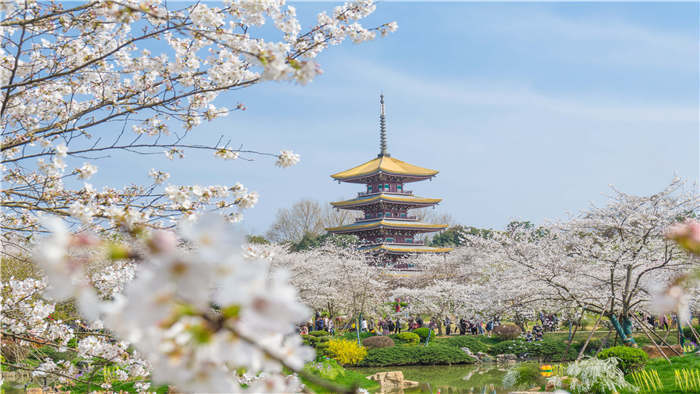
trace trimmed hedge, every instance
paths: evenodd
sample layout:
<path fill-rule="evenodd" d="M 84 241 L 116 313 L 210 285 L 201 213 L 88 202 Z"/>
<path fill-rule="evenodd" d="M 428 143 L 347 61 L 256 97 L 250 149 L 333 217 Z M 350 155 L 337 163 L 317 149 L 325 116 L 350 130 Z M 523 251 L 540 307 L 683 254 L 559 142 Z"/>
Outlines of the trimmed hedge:
<path fill-rule="evenodd" d="M 475 360 L 459 349 L 455 347 L 436 344 L 427 346 L 399 346 L 380 348 L 370 350 L 365 358 L 359 365 L 365 367 L 376 367 L 406 365 L 444 365 L 468 363 L 473 363 Z"/>
<path fill-rule="evenodd" d="M 465 347 L 469 348 L 473 353 L 482 352 L 486 353 L 489 349 L 489 346 L 482 342 L 476 337 L 472 336 L 453 336 L 446 338 L 435 338 L 435 344 L 445 345 L 460 348 Z"/>
<path fill-rule="evenodd" d="M 619 360 L 618 367 L 626 374 L 636 370 L 644 368 L 649 358 L 646 352 L 641 349 L 624 346 L 615 346 L 601 351 L 598 355 L 598 359 L 607 359 L 613 357 L 617 358 Z"/>
<path fill-rule="evenodd" d="M 522 340 L 512 340 L 497 343 L 490 348 L 489 353 L 494 355 L 511 353 L 523 358 L 539 358 L 545 361 L 566 361 L 576 359 L 577 353 L 573 346 L 566 352 L 567 347 L 566 342 L 549 340 L 531 342 L 527 342 Z"/>
<path fill-rule="evenodd" d="M 390 335 L 390 337 L 396 342 L 400 344 L 404 344 L 413 345 L 420 343 L 420 336 L 412 332 L 401 332 L 401 333 Z"/>
<path fill-rule="evenodd" d="M 308 335 L 316 337 L 327 336 L 331 335 L 326 331 L 322 330 L 318 330 L 316 331 L 310 331 Z"/>
<path fill-rule="evenodd" d="M 416 334 L 420 337 L 420 341 L 423 342 L 425 341 L 429 334 L 430 330 L 428 327 L 421 327 L 411 331 Z"/>
<path fill-rule="evenodd" d="M 326 335 L 324 336 L 314 336 L 310 334 L 308 335 L 302 335 L 303 344 L 313 347 L 316 351 L 316 359 L 319 360 L 329 356 L 328 350 L 328 342 L 331 337 Z"/>
<path fill-rule="evenodd" d="M 363 339 L 361 344 L 369 350 L 376 348 L 392 347 L 394 346 L 394 342 L 390 337 L 386 336 L 374 336 Z"/>

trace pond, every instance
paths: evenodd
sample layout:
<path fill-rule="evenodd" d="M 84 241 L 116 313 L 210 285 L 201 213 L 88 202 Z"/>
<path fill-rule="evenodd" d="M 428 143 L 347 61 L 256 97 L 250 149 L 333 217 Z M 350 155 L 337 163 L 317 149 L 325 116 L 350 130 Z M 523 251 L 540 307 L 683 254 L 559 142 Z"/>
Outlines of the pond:
<path fill-rule="evenodd" d="M 415 366 L 397 366 L 366 368 L 353 368 L 353 370 L 364 374 L 368 376 L 378 372 L 395 371 L 402 371 L 405 379 L 420 382 L 419 388 L 404 390 L 405 394 L 414 393 L 474 393 L 503 394 L 513 391 L 503 387 L 502 380 L 508 368 L 513 367 L 489 363 L 476 365 L 472 364 L 467 365 Z"/>

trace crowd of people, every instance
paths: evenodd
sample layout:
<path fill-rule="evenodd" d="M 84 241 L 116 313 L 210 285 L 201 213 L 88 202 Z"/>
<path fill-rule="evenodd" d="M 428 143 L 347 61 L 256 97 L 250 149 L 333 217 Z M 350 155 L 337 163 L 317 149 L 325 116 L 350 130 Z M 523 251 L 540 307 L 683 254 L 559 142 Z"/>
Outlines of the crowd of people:
<path fill-rule="evenodd" d="M 501 324 L 498 316 L 486 321 L 475 318 L 467 319 L 462 317 L 455 322 L 448 316 L 443 318 L 433 317 L 426 321 L 417 315 L 404 320 L 398 317 L 364 318 L 359 321 L 359 331 L 381 335 L 399 334 L 403 330 L 413 330 L 423 327 L 427 327 L 434 331 L 434 335 L 482 335 L 491 336 L 495 327 Z M 317 312 L 313 319 L 297 327 L 297 332 L 303 335 L 308 334 L 312 331 L 327 331 L 332 335 L 336 333 L 336 328 L 344 330 L 356 330 L 356 320 L 348 320 L 343 317 L 330 318 Z M 559 329 L 560 321 L 556 314 L 548 314 L 543 311 L 538 314 L 534 327 L 528 331 L 527 326 L 520 337 L 529 342 L 542 340 L 545 332 L 553 332 Z M 657 316 L 639 313 L 637 321 L 646 323 L 653 330 L 660 329 L 667 330 L 677 327 L 677 319 L 675 315 L 667 316 L 663 315 Z M 632 324 L 637 327 L 636 321 Z"/>
<path fill-rule="evenodd" d="M 538 317 L 541 324 L 539 328 L 545 332 L 553 332 L 557 330 L 559 325 L 559 320 L 557 314 L 547 314 L 541 310 Z"/>
<path fill-rule="evenodd" d="M 500 319 L 496 318 L 486 321 L 473 318 L 472 319 L 460 318 L 457 322 L 453 322 L 448 315 L 442 319 L 434 317 L 427 321 L 423 320 L 421 316 L 416 316 L 403 320 L 399 317 L 392 318 L 388 316 L 376 319 L 372 317 L 359 319 L 359 331 L 381 335 L 399 334 L 403 330 L 413 330 L 423 327 L 428 327 L 435 331 L 436 335 L 483 335 L 491 336 L 494 328 L 500 324 Z M 326 331 L 334 335 L 336 327 L 353 330 L 357 329 L 355 320 L 347 321 L 340 317 L 333 319 L 317 313 L 312 321 L 307 322 L 297 327 L 298 333 L 305 335 L 312 331 Z"/>

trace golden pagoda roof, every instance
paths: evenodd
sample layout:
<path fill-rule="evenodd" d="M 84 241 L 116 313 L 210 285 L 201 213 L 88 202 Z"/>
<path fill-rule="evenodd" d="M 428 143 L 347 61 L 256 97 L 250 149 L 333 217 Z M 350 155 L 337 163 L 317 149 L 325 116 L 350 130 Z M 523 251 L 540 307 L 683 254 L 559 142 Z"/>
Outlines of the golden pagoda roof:
<path fill-rule="evenodd" d="M 423 205 L 430 205 L 439 203 L 442 199 L 436 198 L 425 198 L 416 196 L 396 194 L 378 193 L 378 194 L 362 196 L 354 199 L 342 201 L 332 202 L 330 203 L 335 207 L 341 208 L 343 207 L 359 205 L 365 205 L 371 203 L 382 201 Z"/>
<path fill-rule="evenodd" d="M 386 219 L 375 219 L 377 220 L 355 222 L 347 225 L 336 227 L 326 228 L 326 231 L 331 232 L 349 232 L 369 230 L 381 228 L 398 229 L 414 229 L 427 231 L 429 232 L 442 230 L 449 226 L 445 224 L 432 224 L 414 221 L 406 221 Z"/>
<path fill-rule="evenodd" d="M 431 177 L 436 175 L 439 171 L 430 169 L 419 167 L 391 157 L 387 155 L 381 155 L 381 156 L 348 170 L 331 175 L 332 178 L 339 180 L 344 180 L 368 176 L 378 173 L 384 173 L 392 175 L 400 175 L 416 177 Z"/>
<path fill-rule="evenodd" d="M 362 248 L 363 251 L 382 251 L 400 253 L 445 253 L 449 252 L 453 250 L 453 248 L 438 247 L 434 247 L 418 245 L 401 245 L 381 244 L 383 245 L 371 246 L 373 247 Z"/>

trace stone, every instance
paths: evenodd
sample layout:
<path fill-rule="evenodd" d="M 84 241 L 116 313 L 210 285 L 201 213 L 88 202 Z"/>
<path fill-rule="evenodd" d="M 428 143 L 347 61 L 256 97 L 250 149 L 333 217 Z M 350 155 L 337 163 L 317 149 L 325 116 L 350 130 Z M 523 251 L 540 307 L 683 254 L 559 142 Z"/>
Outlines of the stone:
<path fill-rule="evenodd" d="M 476 354 L 480 361 L 481 360 L 483 362 L 489 362 L 493 361 L 493 358 L 489 355 L 487 353 L 481 352 L 477 352 Z"/>
<path fill-rule="evenodd" d="M 482 361 L 480 357 L 475 354 L 467 347 L 465 347 L 459 348 L 469 356 L 473 358 L 478 363 Z"/>
<path fill-rule="evenodd" d="M 460 349 L 468 355 L 474 357 L 476 357 L 471 350 L 467 347 L 461 347 Z"/>
<path fill-rule="evenodd" d="M 496 356 L 496 362 L 500 364 L 504 364 L 511 365 L 516 363 L 518 358 L 515 354 L 500 354 Z"/>
<path fill-rule="evenodd" d="M 367 379 L 377 381 L 381 387 L 381 392 L 389 392 L 398 391 L 419 386 L 419 382 L 412 381 L 404 379 L 402 371 L 390 371 L 388 372 L 378 372 L 373 375 L 367 376 Z"/>

